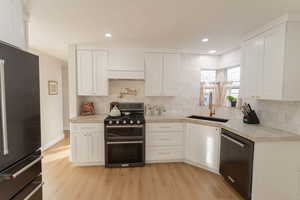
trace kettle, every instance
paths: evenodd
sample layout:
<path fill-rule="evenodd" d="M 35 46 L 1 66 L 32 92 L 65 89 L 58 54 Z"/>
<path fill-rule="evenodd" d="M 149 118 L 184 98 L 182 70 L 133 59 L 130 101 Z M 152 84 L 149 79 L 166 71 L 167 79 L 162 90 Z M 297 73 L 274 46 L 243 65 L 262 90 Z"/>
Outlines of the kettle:
<path fill-rule="evenodd" d="M 120 111 L 116 105 L 114 105 L 114 106 L 111 110 L 109 114 L 110 116 L 114 117 L 121 116 L 121 112 Z"/>

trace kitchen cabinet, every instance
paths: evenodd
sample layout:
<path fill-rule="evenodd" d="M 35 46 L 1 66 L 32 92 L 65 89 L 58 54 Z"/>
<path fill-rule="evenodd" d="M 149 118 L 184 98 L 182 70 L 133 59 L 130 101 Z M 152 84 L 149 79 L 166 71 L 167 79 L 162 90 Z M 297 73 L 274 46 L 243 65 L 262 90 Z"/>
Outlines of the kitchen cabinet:
<path fill-rule="evenodd" d="M 179 69 L 180 65 L 179 58 L 178 54 L 166 53 L 167 54 L 153 53 L 147 53 L 145 56 L 145 96 L 177 96 L 177 90 L 179 75 Z"/>
<path fill-rule="evenodd" d="M 107 63 L 107 52 L 99 50 L 86 50 L 77 50 L 77 94 L 80 96 L 108 96 L 108 86 L 107 69 L 106 71 Z"/>
<path fill-rule="evenodd" d="M 241 81 L 242 79 L 241 86 L 241 96 L 246 97 L 257 98 L 262 95 L 261 94 L 262 92 L 261 88 L 263 77 L 263 59 L 264 43 L 264 39 L 263 37 L 259 37 L 250 40 L 245 43 L 243 49 L 244 62 L 241 71 Z"/>
<path fill-rule="evenodd" d="M 280 20 L 277 24 L 273 22 L 269 25 L 265 26 L 266 28 L 255 32 L 245 40 L 243 47 L 243 60 L 241 80 L 241 96 L 245 98 L 250 98 L 272 100 L 295 101 L 300 100 L 300 94 L 296 92 L 300 89 L 298 82 L 298 74 L 300 73 L 300 69 L 298 66 L 298 59 L 300 55 L 299 51 L 300 41 L 299 37 L 300 31 L 300 21 L 295 20 L 292 21 L 287 17 Z"/>
<path fill-rule="evenodd" d="M 71 159 L 73 163 L 80 165 L 104 165 L 104 128 L 103 124 L 72 124 L 71 127 L 70 141 L 71 143 Z"/>
<path fill-rule="evenodd" d="M 135 48 L 110 48 L 109 51 L 108 74 L 108 78 L 115 79 L 144 79 L 144 51 L 143 49 Z"/>
<path fill-rule="evenodd" d="M 187 124 L 187 128 L 185 142 L 185 157 L 186 161 L 192 163 L 190 164 L 198 165 L 205 168 L 218 173 L 219 169 L 220 137 L 220 128 L 213 127 L 195 124 Z"/>
<path fill-rule="evenodd" d="M 166 162 L 183 161 L 184 157 L 184 124 L 180 123 L 148 123 L 146 126 L 146 161 L 151 163 L 156 162 Z"/>
<path fill-rule="evenodd" d="M 21 0 L 3 0 L 2 2 L 1 0 L 0 15 L 0 27 L 2 27 L 0 31 L 0 40 L 22 49 L 26 50 L 26 46 L 27 42 L 26 40 L 25 25 L 24 13 L 23 9 L 23 5 Z"/>

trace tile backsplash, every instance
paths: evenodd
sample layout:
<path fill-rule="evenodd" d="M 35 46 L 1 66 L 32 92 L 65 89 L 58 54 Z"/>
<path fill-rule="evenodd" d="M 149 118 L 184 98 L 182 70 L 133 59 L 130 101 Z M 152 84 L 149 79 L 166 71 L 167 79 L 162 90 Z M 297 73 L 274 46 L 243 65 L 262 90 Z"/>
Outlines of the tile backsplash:
<path fill-rule="evenodd" d="M 262 124 L 266 126 L 279 129 L 288 131 L 300 135 L 300 102 L 292 102 L 270 101 L 264 101 L 261 100 L 257 101 L 249 101 L 253 106 L 257 112 L 259 118 Z"/>

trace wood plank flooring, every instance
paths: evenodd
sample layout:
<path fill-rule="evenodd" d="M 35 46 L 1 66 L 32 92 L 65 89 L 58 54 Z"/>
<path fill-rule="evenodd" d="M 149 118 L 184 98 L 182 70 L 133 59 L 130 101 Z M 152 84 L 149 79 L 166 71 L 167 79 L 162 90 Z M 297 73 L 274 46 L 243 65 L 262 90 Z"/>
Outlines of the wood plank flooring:
<path fill-rule="evenodd" d="M 220 176 L 214 174 L 206 171 L 183 163 L 161 164 L 152 164 L 142 168 L 107 169 L 103 167 L 82 167 L 74 166 L 69 160 L 70 153 L 68 140 L 66 139 L 50 149 L 44 152 L 43 169 L 43 175 L 45 183 L 44 188 L 44 200 L 242 200 L 223 180 Z"/>

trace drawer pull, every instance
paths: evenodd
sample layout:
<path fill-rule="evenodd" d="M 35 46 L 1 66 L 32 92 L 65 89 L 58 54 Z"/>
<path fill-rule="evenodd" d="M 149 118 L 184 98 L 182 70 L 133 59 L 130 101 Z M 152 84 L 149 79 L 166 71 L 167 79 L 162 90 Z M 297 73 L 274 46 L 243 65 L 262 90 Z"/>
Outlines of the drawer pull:
<path fill-rule="evenodd" d="M 233 184 L 235 181 L 231 176 L 227 176 L 227 177 Z"/>
<path fill-rule="evenodd" d="M 159 152 L 160 155 L 170 155 L 172 153 L 168 152 Z"/>
<path fill-rule="evenodd" d="M 160 138 L 159 140 L 164 141 L 168 141 L 172 139 L 168 138 Z"/>
<path fill-rule="evenodd" d="M 164 126 L 162 126 L 160 127 L 158 128 L 171 128 L 173 127 Z"/>
<path fill-rule="evenodd" d="M 29 200 L 41 187 L 45 184 L 43 182 L 41 183 L 31 192 L 23 199 L 25 200 Z"/>

